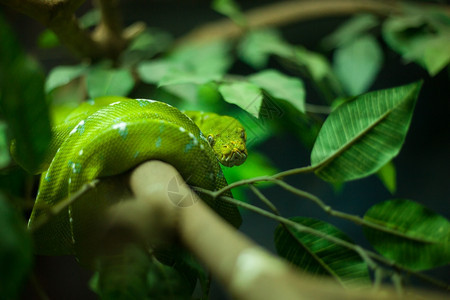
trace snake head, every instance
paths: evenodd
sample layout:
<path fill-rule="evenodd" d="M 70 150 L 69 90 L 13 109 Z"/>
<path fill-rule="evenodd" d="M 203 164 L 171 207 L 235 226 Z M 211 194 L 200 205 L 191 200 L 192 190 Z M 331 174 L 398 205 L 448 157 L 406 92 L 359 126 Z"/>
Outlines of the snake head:
<path fill-rule="evenodd" d="M 244 127 L 230 127 L 223 131 L 214 135 L 215 134 L 209 134 L 207 139 L 212 148 L 213 148 L 217 158 L 223 166 L 231 167 L 240 165 L 245 162 L 248 154 L 246 147 L 246 133 Z"/>

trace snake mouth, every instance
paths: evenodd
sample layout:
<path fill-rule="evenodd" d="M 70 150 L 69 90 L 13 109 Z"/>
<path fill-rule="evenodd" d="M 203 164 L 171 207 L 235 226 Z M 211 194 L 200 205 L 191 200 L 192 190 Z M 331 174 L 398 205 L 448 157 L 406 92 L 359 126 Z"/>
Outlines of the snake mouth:
<path fill-rule="evenodd" d="M 229 167 L 238 166 L 245 162 L 245 161 L 247 157 L 247 153 L 243 151 L 239 151 L 238 149 L 234 149 L 232 153 L 229 155 L 222 154 L 220 160 L 223 165 Z"/>

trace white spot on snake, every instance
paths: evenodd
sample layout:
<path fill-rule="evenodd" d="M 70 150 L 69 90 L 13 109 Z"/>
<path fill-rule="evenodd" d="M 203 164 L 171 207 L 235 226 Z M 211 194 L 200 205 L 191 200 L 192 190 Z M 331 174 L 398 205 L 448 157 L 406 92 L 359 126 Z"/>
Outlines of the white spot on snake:
<path fill-rule="evenodd" d="M 120 101 L 116 101 L 118 102 L 114 102 L 108 105 L 113 106 L 120 103 Z"/>
<path fill-rule="evenodd" d="M 51 178 L 49 174 L 47 173 L 49 172 L 47 172 L 44 178 L 46 182 L 50 182 L 51 180 Z"/>
<path fill-rule="evenodd" d="M 136 99 L 141 107 L 145 106 L 151 103 L 156 102 L 155 100 L 145 99 Z"/>
<path fill-rule="evenodd" d="M 185 132 L 187 130 L 185 128 L 181 127 L 179 127 L 179 129 L 181 132 Z"/>
<path fill-rule="evenodd" d="M 138 151 L 136 151 L 133 157 L 133 158 L 137 158 L 139 156 L 140 152 Z"/>
<path fill-rule="evenodd" d="M 95 100 L 91 99 L 87 101 L 88 104 L 93 105 L 95 104 Z"/>
<path fill-rule="evenodd" d="M 70 135 L 74 134 L 75 132 L 79 132 L 77 133 L 82 134 L 84 131 L 85 120 L 81 120 L 72 130 L 69 134 Z"/>
<path fill-rule="evenodd" d="M 128 133 L 127 124 L 124 122 L 123 122 L 116 124 L 112 125 L 112 129 L 117 129 L 120 135 L 124 140 L 127 137 Z"/>
<path fill-rule="evenodd" d="M 57 153 L 62 149 L 60 148 L 58 148 L 56 152 Z"/>
<path fill-rule="evenodd" d="M 69 186 L 72 182 L 72 178 L 69 178 L 68 181 Z"/>
<path fill-rule="evenodd" d="M 204 148 L 203 144 L 200 144 L 200 149 L 203 150 L 204 150 Z"/>
<path fill-rule="evenodd" d="M 160 136 L 158 136 L 158 137 L 155 144 L 155 145 L 158 149 L 161 145 L 162 140 Z"/>
<path fill-rule="evenodd" d="M 79 156 L 83 155 L 83 150 L 82 148 L 79 152 Z"/>

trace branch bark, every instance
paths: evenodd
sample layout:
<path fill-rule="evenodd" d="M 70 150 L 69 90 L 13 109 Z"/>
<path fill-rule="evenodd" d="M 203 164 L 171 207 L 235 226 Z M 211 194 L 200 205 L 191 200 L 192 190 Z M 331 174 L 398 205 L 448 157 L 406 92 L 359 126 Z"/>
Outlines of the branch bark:
<path fill-rule="evenodd" d="M 156 237 L 159 243 L 165 237 L 170 240 L 174 235 L 178 236 L 182 243 L 189 249 L 210 269 L 212 273 L 234 298 L 243 300 L 258 299 L 397 299 L 403 298 L 389 287 L 383 286 L 376 290 L 369 288 L 354 290 L 343 289 L 334 282 L 323 278 L 314 278 L 293 268 L 289 264 L 267 252 L 227 223 L 198 198 L 196 194 L 185 184 L 180 184 L 178 194 L 183 199 L 195 199 L 192 205 L 183 207 L 177 206 L 170 200 L 167 188 L 174 177 L 181 178 L 176 169 L 166 163 L 158 161 L 146 162 L 135 168 L 130 177 L 130 187 L 136 199 L 128 204 L 142 210 L 139 214 L 129 213 L 122 209 L 114 209 L 113 216 L 117 226 L 126 226 L 129 232 L 131 226 L 132 231 L 138 232 L 137 236 L 148 236 L 150 240 Z M 443 295 L 420 290 L 407 290 L 405 296 L 409 299 L 441 299 Z M 161 220 L 163 222 L 152 222 L 148 219 Z M 150 221 L 152 224 L 150 233 L 148 225 Z M 142 216 L 142 220 L 137 219 Z"/>

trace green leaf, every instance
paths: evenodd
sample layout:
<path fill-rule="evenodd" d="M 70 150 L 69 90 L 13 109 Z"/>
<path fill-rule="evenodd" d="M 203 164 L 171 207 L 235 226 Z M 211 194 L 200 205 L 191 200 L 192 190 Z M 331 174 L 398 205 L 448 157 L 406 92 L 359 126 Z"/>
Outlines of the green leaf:
<path fill-rule="evenodd" d="M 395 166 L 391 160 L 377 171 L 377 175 L 382 182 L 392 195 L 393 194 L 394 194 L 396 190 L 396 171 Z"/>
<path fill-rule="evenodd" d="M 69 66 L 58 66 L 52 69 L 49 74 L 46 80 L 45 85 L 45 89 L 46 93 L 50 93 L 55 89 L 61 86 L 65 85 L 84 74 L 87 69 L 87 65 L 79 64 L 81 65 Z"/>
<path fill-rule="evenodd" d="M 251 82 L 263 89 L 275 98 L 286 101 L 294 106 L 298 111 L 305 113 L 305 91 L 303 83 L 300 79 L 287 76 L 283 74 L 278 71 L 269 69 L 253 75 L 248 78 L 250 82 Z"/>
<path fill-rule="evenodd" d="M 79 18 L 80 26 L 83 28 L 88 28 L 96 25 L 100 23 L 101 19 L 101 13 L 99 9 L 92 9 Z"/>
<path fill-rule="evenodd" d="M 172 65 L 171 63 L 165 60 L 153 60 L 149 61 L 144 61 L 138 65 L 137 71 L 139 76 L 143 82 L 151 84 L 157 84 L 168 72 Z"/>
<path fill-rule="evenodd" d="M 159 82 L 159 86 L 175 85 L 182 84 L 188 84 L 192 83 L 194 84 L 201 85 L 207 83 L 211 81 L 217 81 L 222 78 L 222 74 L 216 73 L 217 74 L 212 73 L 206 74 L 208 73 L 198 73 L 175 68 L 170 68 Z"/>
<path fill-rule="evenodd" d="M 231 45 L 229 41 L 221 40 L 217 40 L 210 43 L 200 43 L 185 45 L 180 47 L 167 58 L 171 62 L 175 63 L 179 69 L 196 74 L 200 76 L 221 76 L 226 73 L 226 72 L 233 62 L 233 59 L 230 53 Z"/>
<path fill-rule="evenodd" d="M 301 47 L 297 47 L 295 51 L 294 57 L 294 61 L 300 66 L 305 67 L 311 76 L 315 81 L 321 81 L 323 80 L 332 73 L 331 67 L 327 59 L 322 55 L 318 53 L 310 51 L 305 48 Z"/>
<path fill-rule="evenodd" d="M 377 204 L 371 207 L 365 214 L 364 219 L 378 224 L 398 232 L 398 235 L 372 229 L 364 226 L 364 234 L 374 248 L 384 256 L 404 266 L 414 270 L 425 270 L 450 263 L 450 222 L 442 216 L 435 213 L 422 205 L 412 201 L 404 199 L 393 199 Z"/>
<path fill-rule="evenodd" d="M 411 84 L 394 88 L 372 92 L 359 96 L 345 102 L 339 106 L 328 116 L 321 129 L 314 145 L 311 155 L 311 164 L 317 167 L 316 174 L 326 181 L 337 182 L 349 181 L 370 175 L 379 169 L 399 153 L 409 127 L 417 97 L 422 84 L 420 81 Z"/>
<path fill-rule="evenodd" d="M 40 48 L 45 49 L 53 48 L 59 45 L 60 43 L 58 38 L 56 34 L 52 31 L 48 29 L 46 29 L 38 36 L 37 43 Z"/>
<path fill-rule="evenodd" d="M 24 168 L 31 171 L 37 169 L 40 164 L 44 159 L 51 136 L 48 109 L 45 99 L 44 90 L 44 75 L 39 65 L 29 57 L 24 54 L 8 25 L 4 21 L 0 14 L 0 36 L 2 36 L 2 43 L 0 43 L 0 109 L 7 124 L 12 137 L 15 139 L 13 156 Z"/>
<path fill-rule="evenodd" d="M 257 69 L 264 67 L 267 63 L 270 55 L 289 56 L 294 53 L 293 47 L 286 43 L 282 38 L 279 32 L 273 29 L 262 29 L 248 32 L 238 46 L 238 51 L 240 58 L 248 64 Z"/>
<path fill-rule="evenodd" d="M 128 66 L 133 67 L 140 64 L 140 63 L 153 57 L 157 54 L 162 52 L 166 50 L 171 46 L 172 42 L 172 37 L 166 32 L 154 29 L 147 29 L 132 40 L 130 44 L 124 53 L 122 53 L 121 58 L 122 66 Z"/>
<path fill-rule="evenodd" d="M 134 86 L 134 80 L 129 70 L 123 69 L 109 69 L 96 68 L 89 70 L 86 80 L 88 93 L 91 98 L 95 98 L 105 96 L 127 96 Z"/>
<path fill-rule="evenodd" d="M 366 35 L 359 38 L 337 49 L 334 54 L 334 63 L 333 67 L 345 90 L 351 95 L 357 95 L 367 91 L 375 79 L 382 65 L 383 59 L 383 53 L 376 39 L 371 36 Z"/>
<path fill-rule="evenodd" d="M 427 70 L 431 76 L 435 76 L 445 67 L 450 64 L 450 32 L 445 35 L 438 36 L 429 40 L 426 45 L 423 56 L 423 61 L 425 65 Z"/>
<path fill-rule="evenodd" d="M 431 76 L 435 75 L 450 63 L 449 45 L 450 33 L 450 26 L 444 23 L 440 23 L 431 16 L 436 17 L 436 15 L 432 15 L 428 12 L 420 12 L 403 16 L 392 17 L 383 24 L 383 36 L 387 44 L 395 51 L 401 54 L 407 62 L 413 61 L 419 64 L 427 70 Z"/>
<path fill-rule="evenodd" d="M 212 4 L 212 8 L 216 11 L 228 17 L 239 26 L 244 26 L 246 25 L 246 21 L 244 16 L 240 9 L 239 5 L 234 1 L 232 0 L 214 0 Z"/>
<path fill-rule="evenodd" d="M 223 97 L 226 102 L 230 103 L 235 104 L 255 117 L 258 118 L 263 98 L 262 92 L 258 86 L 251 83 L 243 82 L 236 82 L 229 84 L 223 84 L 219 86 L 219 91 Z"/>
<path fill-rule="evenodd" d="M 370 281 L 367 264 L 363 261 L 358 253 L 347 248 L 325 239 L 309 233 L 302 232 L 290 226 L 285 227 L 280 224 L 275 231 L 275 246 L 278 254 L 303 270 L 316 275 L 324 275 L 331 276 L 340 283 L 345 286 L 357 286 L 363 284 L 369 284 Z M 322 221 L 310 218 L 298 217 L 294 217 L 289 219 L 299 224 L 319 231 L 330 236 L 353 244 L 350 238 L 341 231 L 332 225 Z"/>
<path fill-rule="evenodd" d="M 323 43 L 326 48 L 330 49 L 339 47 L 351 42 L 359 37 L 364 34 L 371 29 L 377 26 L 379 23 L 378 19 L 374 15 L 368 14 L 359 14 L 361 15 L 356 15 L 337 28 L 334 32 L 325 38 L 324 37 Z"/>
<path fill-rule="evenodd" d="M 31 240 L 26 230 L 26 226 L 18 213 L 7 201 L 4 196 L 0 192 L 0 235 L 1 239 L 0 248 L 0 283 L 0 293 L 4 299 L 16 299 L 23 286 L 25 278 L 30 272 L 32 265 L 32 245 Z"/>
<path fill-rule="evenodd" d="M 10 153 L 9 148 L 9 141 L 7 135 L 7 127 L 5 123 L 1 121 L 0 122 L 0 169 L 5 167 L 9 165 L 11 161 Z"/>

